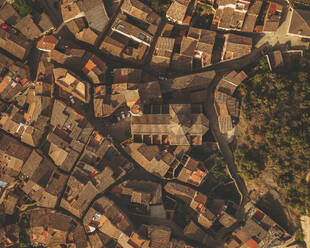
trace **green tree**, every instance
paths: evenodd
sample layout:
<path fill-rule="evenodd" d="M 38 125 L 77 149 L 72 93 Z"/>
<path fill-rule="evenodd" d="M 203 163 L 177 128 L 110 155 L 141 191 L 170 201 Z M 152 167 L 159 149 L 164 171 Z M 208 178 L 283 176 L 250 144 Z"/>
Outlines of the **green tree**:
<path fill-rule="evenodd" d="M 13 2 L 13 7 L 16 9 L 19 14 L 20 17 L 23 17 L 31 13 L 32 12 L 32 8 L 31 6 L 27 4 L 26 0 L 15 0 L 14 4 Z"/>

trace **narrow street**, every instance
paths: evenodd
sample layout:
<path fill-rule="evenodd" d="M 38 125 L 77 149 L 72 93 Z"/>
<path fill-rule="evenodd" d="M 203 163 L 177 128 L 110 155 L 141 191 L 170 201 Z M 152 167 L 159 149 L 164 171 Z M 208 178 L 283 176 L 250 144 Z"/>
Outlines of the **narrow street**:
<path fill-rule="evenodd" d="M 214 92 L 217 85 L 218 84 L 223 73 L 217 75 L 210 87 L 208 92 L 207 107 L 208 105 L 207 112 L 209 120 L 209 124 L 215 139 L 218 143 L 221 152 L 224 158 L 227 163 L 227 167 L 229 171 L 230 175 L 233 180 L 240 195 L 240 209 L 242 209 L 247 202 L 247 198 L 248 194 L 247 189 L 242 179 L 239 175 L 237 171 L 236 165 L 234 164 L 234 160 L 233 153 L 224 135 L 220 133 L 217 117 L 214 106 Z M 243 214 L 239 212 L 237 217 L 241 220 Z"/>
<path fill-rule="evenodd" d="M 233 153 L 225 136 L 220 132 L 217 117 L 214 106 L 214 92 L 216 87 L 223 75 L 224 75 L 232 70 L 241 70 L 245 66 L 255 62 L 262 56 L 262 48 L 256 49 L 249 55 L 236 60 L 229 61 L 217 64 L 208 68 L 215 70 L 217 74 L 215 78 L 209 87 L 207 99 L 207 111 L 209 122 L 210 128 L 216 141 L 217 141 L 221 152 L 224 158 L 227 163 L 227 168 L 229 171 L 230 176 L 234 182 L 238 191 L 240 195 L 240 206 L 239 210 L 236 215 L 239 220 L 242 220 L 244 213 L 244 207 L 248 200 L 248 192 L 245 184 L 243 180 L 238 173 L 237 167 L 234 163 L 234 158 Z"/>

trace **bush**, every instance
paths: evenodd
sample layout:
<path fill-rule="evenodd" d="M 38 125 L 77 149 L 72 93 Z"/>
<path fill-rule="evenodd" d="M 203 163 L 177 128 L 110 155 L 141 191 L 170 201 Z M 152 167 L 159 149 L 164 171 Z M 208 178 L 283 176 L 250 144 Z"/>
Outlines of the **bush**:
<path fill-rule="evenodd" d="M 206 164 L 210 164 L 212 167 L 211 172 L 216 179 L 217 177 L 217 179 L 224 176 L 224 177 L 227 176 L 226 173 L 226 162 L 223 157 L 219 152 L 215 153 L 214 153 L 207 159 Z"/>
<path fill-rule="evenodd" d="M 13 2 L 13 7 L 16 9 L 19 14 L 20 17 L 23 17 L 31 13 L 32 12 L 32 8 L 31 6 L 27 4 L 26 0 L 15 0 L 14 4 Z"/>
<path fill-rule="evenodd" d="M 248 126 L 244 144 L 240 145 L 235 155 L 235 162 L 241 175 L 247 179 L 255 179 L 267 165 L 271 166 L 277 178 L 277 184 L 287 192 L 287 203 L 295 208 L 299 209 L 303 213 L 310 210 L 310 195 L 309 188 L 302 179 L 309 169 L 310 163 L 310 115 L 309 111 L 310 107 L 310 86 L 308 82 L 309 75 L 310 63 L 305 67 L 301 67 L 297 63 L 295 72 L 288 70 L 282 73 L 278 73 L 270 72 L 265 62 L 265 59 L 261 59 L 251 70 L 248 78 L 238 90 L 243 99 L 242 100 L 241 115 L 253 126 Z"/>

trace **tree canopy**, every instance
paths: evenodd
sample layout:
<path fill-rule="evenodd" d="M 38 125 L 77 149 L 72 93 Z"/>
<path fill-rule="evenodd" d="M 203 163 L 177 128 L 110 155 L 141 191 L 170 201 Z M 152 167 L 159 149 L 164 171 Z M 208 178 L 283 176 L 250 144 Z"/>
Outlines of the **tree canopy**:
<path fill-rule="evenodd" d="M 310 214 L 310 196 L 309 187 L 305 180 L 306 173 L 310 170 L 310 87 L 309 79 L 310 60 L 306 54 L 306 65 L 302 66 L 296 63 L 294 68 L 290 68 L 280 73 L 270 72 L 265 58 L 259 61 L 257 65 L 253 67 L 247 80 L 238 89 L 239 93 L 242 97 L 241 115 L 247 121 L 247 129 L 244 140 L 235 153 L 235 161 L 242 176 L 247 179 L 253 179 L 259 176 L 260 172 L 266 167 L 272 168 L 277 178 L 277 184 L 287 192 L 287 203 L 301 212 Z"/>

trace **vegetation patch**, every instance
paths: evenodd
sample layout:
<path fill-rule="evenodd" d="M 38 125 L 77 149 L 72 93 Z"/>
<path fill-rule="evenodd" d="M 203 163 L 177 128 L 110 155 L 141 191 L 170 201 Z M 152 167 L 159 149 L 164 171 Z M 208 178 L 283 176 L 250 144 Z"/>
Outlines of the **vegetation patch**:
<path fill-rule="evenodd" d="M 192 21 L 192 25 L 198 28 L 208 29 L 211 26 L 213 18 L 213 10 L 212 6 L 206 3 L 198 3 L 196 7 L 194 12 Z"/>
<path fill-rule="evenodd" d="M 25 1 L 27 0 L 15 0 L 15 3 L 14 1 L 13 6 L 17 11 L 20 17 L 24 17 L 31 13 L 32 11 L 32 7 Z"/>
<path fill-rule="evenodd" d="M 168 9 L 172 2 L 172 0 L 143 0 L 141 1 L 148 5 L 156 12 L 161 15 L 165 15 Z"/>
<path fill-rule="evenodd" d="M 246 82 L 241 85 L 238 90 L 242 98 L 241 117 L 247 124 L 247 128 L 245 132 L 244 139 L 239 146 L 235 154 L 235 162 L 241 175 L 246 179 L 253 179 L 259 176 L 261 171 L 266 167 L 272 168 L 274 173 L 277 178 L 277 184 L 286 191 L 287 196 L 286 201 L 292 207 L 299 210 L 303 214 L 310 213 L 310 194 L 308 185 L 306 184 L 305 177 L 310 168 L 310 117 L 309 113 L 310 103 L 310 86 L 309 82 L 310 56 L 307 52 L 305 58 L 306 62 L 306 66 L 300 66 L 297 62 L 294 68 L 288 68 L 282 73 L 276 73 L 270 72 L 265 58 L 259 61 L 257 65 L 253 67 Z"/>
<path fill-rule="evenodd" d="M 219 179 L 221 177 L 227 177 L 226 168 L 226 162 L 223 157 L 219 152 L 213 154 L 206 160 L 206 164 L 210 164 L 213 166 L 211 170 L 210 170 L 213 175 L 216 179 Z"/>
<path fill-rule="evenodd" d="M 188 210 L 186 204 L 180 200 L 177 200 L 177 205 L 176 210 L 174 215 L 173 220 L 176 224 L 183 228 L 190 222 L 191 218 L 190 213 L 189 215 Z"/>
<path fill-rule="evenodd" d="M 31 247 L 29 233 L 30 223 L 30 217 L 28 213 L 25 213 L 21 215 L 20 219 L 18 224 L 20 228 L 19 239 L 20 242 L 19 245 L 20 248 L 27 248 Z"/>

